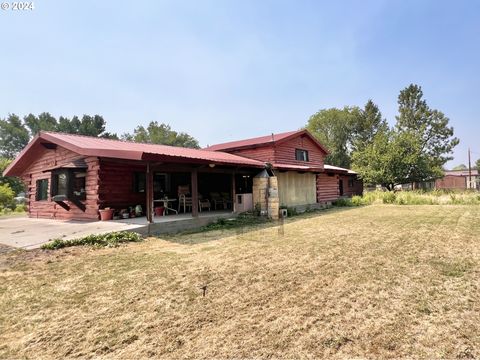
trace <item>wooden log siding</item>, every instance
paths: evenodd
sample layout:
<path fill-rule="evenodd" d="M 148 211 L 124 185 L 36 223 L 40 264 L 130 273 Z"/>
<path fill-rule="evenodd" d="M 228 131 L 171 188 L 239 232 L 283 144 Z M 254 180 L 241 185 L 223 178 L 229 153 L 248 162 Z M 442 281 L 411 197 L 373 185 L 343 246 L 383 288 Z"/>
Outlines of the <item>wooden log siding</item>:
<path fill-rule="evenodd" d="M 363 193 L 363 182 L 360 180 L 354 175 L 341 175 L 342 180 L 343 178 L 344 190 L 344 195 L 350 197 L 356 195 L 362 195 Z M 353 187 L 349 186 L 349 181 L 352 177 L 353 179 Z"/>
<path fill-rule="evenodd" d="M 98 197 L 97 193 L 98 187 L 98 173 L 99 164 L 97 157 L 86 157 L 85 161 L 87 165 L 86 176 L 86 200 L 82 200 L 86 207 L 86 211 L 84 212 L 72 203 L 68 201 L 65 202 L 70 206 L 70 210 L 66 210 L 56 203 L 51 200 L 50 192 L 51 182 L 51 172 L 44 172 L 45 169 L 57 167 L 82 157 L 77 154 L 57 145 L 57 149 L 40 149 L 37 158 L 24 173 L 23 179 L 26 185 L 28 192 L 28 213 L 30 217 L 39 218 L 45 218 L 67 220 L 73 219 L 84 220 L 94 220 L 98 219 Z M 37 180 L 48 179 L 48 199 L 43 201 L 36 201 L 36 188 Z"/>
<path fill-rule="evenodd" d="M 132 206 L 141 205 L 144 211 L 146 211 L 146 192 L 133 192 L 134 172 L 146 172 L 146 165 L 142 164 L 135 165 L 128 163 L 124 163 L 107 159 L 100 159 L 99 180 L 98 194 L 99 198 L 99 204 L 100 208 L 111 207 L 116 209 L 120 209 Z"/>
<path fill-rule="evenodd" d="M 338 183 L 339 179 L 339 175 L 334 174 L 332 177 L 325 173 L 317 174 L 317 202 L 321 203 L 330 202 L 335 200 L 339 198 L 339 187 Z"/>
<path fill-rule="evenodd" d="M 303 136 L 299 136 L 285 142 L 275 145 L 275 149 L 274 162 L 286 164 L 299 165 L 306 165 L 314 167 L 318 167 L 323 168 L 324 162 L 325 153 L 321 150 L 318 147 L 310 138 Z M 295 149 L 302 149 L 308 151 L 309 160 L 308 162 L 300 161 L 296 160 Z"/>
<path fill-rule="evenodd" d="M 225 150 L 228 152 L 234 153 L 234 154 L 245 157 L 266 162 L 275 162 L 275 152 L 274 148 L 270 145 L 267 146 L 261 146 L 253 148 L 233 150 Z"/>

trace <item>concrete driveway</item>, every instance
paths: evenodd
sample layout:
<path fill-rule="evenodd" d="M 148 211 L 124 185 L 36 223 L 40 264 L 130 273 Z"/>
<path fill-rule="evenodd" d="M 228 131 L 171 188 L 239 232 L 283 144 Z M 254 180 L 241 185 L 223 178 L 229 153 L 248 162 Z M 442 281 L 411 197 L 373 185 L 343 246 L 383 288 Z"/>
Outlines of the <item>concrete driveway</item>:
<path fill-rule="evenodd" d="M 38 248 L 43 244 L 49 241 L 57 238 L 68 239 L 76 238 L 92 234 L 97 234 L 115 231 L 131 230 L 137 228 L 143 227 L 145 225 L 131 224 L 109 221 L 104 222 L 100 221 L 93 222 L 67 221 L 44 219 L 35 219 L 22 216 L 14 216 L 12 217 L 0 217 L 0 244 L 17 248 L 30 249 Z"/>

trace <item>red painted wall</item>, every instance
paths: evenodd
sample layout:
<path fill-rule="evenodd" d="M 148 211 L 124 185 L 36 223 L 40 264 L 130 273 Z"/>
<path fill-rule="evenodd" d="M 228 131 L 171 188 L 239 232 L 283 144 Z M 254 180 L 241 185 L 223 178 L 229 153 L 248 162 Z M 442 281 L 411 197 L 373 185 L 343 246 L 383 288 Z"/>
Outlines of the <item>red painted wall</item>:
<path fill-rule="evenodd" d="M 86 200 L 82 201 L 86 206 L 86 211 L 84 212 L 69 201 L 65 202 L 70 206 L 70 210 L 66 210 L 56 203 L 52 201 L 50 196 L 51 176 L 51 172 L 43 172 L 46 169 L 69 163 L 73 160 L 81 158 L 79 155 L 57 145 L 57 149 L 51 149 L 39 148 L 36 158 L 22 176 L 28 191 L 29 208 L 28 213 L 30 217 L 39 218 L 46 218 L 68 220 L 72 219 L 85 220 L 94 220 L 98 219 L 98 178 L 97 174 L 98 168 L 98 159 L 95 157 L 89 157 L 85 158 L 88 168 L 86 178 Z M 36 181 L 41 179 L 48 179 L 48 200 L 36 201 Z"/>
<path fill-rule="evenodd" d="M 334 201 L 339 198 L 339 184 L 338 184 L 340 177 L 338 174 L 334 174 L 331 176 L 325 173 L 317 174 L 317 202 L 321 203 Z"/>
<path fill-rule="evenodd" d="M 340 175 L 341 178 L 343 182 L 344 195 L 350 197 L 356 195 L 362 195 L 363 193 L 363 181 L 359 180 L 355 175 Z M 350 179 L 353 178 L 353 186 L 349 186 L 350 184 L 349 179 Z"/>
<path fill-rule="evenodd" d="M 314 167 L 323 168 L 324 164 L 325 153 L 307 136 L 299 136 L 279 144 L 275 144 L 274 149 L 274 162 L 295 165 L 306 165 Z M 295 158 L 295 149 L 308 150 L 309 162 L 297 161 Z"/>
<path fill-rule="evenodd" d="M 146 193 L 137 193 L 133 191 L 134 172 L 146 172 L 146 165 L 136 165 L 129 163 L 107 159 L 100 159 L 99 174 L 100 181 L 98 190 L 99 202 L 100 208 L 111 207 L 117 209 L 126 208 L 129 206 L 141 205 L 144 210 L 146 209 Z"/>
<path fill-rule="evenodd" d="M 264 146 L 259 146 L 254 148 L 225 150 L 223 150 L 241 156 L 272 163 L 279 163 L 295 165 L 306 165 L 319 168 L 323 168 L 324 164 L 325 153 L 307 136 L 298 136 L 294 138 L 278 144 L 271 144 Z M 309 155 L 309 162 L 297 161 L 295 158 L 295 150 L 298 149 L 307 150 Z"/>
<path fill-rule="evenodd" d="M 435 181 L 435 188 L 438 189 L 449 189 L 456 190 L 454 189 L 462 190 L 467 188 L 467 182 L 466 177 L 461 176 L 457 176 L 447 175 L 442 178 Z"/>
<path fill-rule="evenodd" d="M 233 150 L 224 150 L 227 152 L 233 153 L 237 155 L 242 156 L 249 158 L 267 162 L 275 162 L 275 152 L 273 146 L 269 145 L 270 146 L 264 146 L 253 148 Z"/>

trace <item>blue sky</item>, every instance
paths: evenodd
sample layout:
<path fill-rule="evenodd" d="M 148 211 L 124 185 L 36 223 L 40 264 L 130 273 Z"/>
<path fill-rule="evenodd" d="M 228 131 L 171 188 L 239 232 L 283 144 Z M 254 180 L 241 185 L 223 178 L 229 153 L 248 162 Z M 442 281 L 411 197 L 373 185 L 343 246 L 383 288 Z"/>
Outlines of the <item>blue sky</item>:
<path fill-rule="evenodd" d="M 421 85 L 429 105 L 442 111 L 449 117 L 461 142 L 450 165 L 466 162 L 468 146 L 472 148 L 474 159 L 480 158 L 480 117 L 477 113 L 480 84 L 480 1 L 419 1 L 397 0 L 375 1 L 271 1 L 267 0 L 159 1 L 54 1 L 37 0 L 33 11 L 17 12 L 0 10 L 1 49 L 0 64 L 0 118 L 12 112 L 22 115 L 47 111 L 54 115 L 101 114 L 107 121 L 109 131 L 121 133 L 153 120 L 169 123 L 174 129 L 191 133 L 203 145 L 295 129 L 303 127 L 310 116 L 321 108 L 362 105 L 371 97 L 377 104 L 392 125 L 397 111 L 397 97 L 400 90 L 412 82 Z"/>

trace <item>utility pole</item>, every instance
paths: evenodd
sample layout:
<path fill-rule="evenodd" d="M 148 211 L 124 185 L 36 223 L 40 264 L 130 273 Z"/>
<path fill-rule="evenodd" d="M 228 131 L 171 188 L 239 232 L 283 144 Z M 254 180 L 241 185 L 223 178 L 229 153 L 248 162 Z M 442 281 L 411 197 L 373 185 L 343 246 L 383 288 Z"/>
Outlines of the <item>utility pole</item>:
<path fill-rule="evenodd" d="M 468 162 L 469 178 L 469 187 L 467 188 L 471 189 L 472 187 L 472 179 L 471 162 L 471 155 L 470 148 L 468 148 Z"/>

